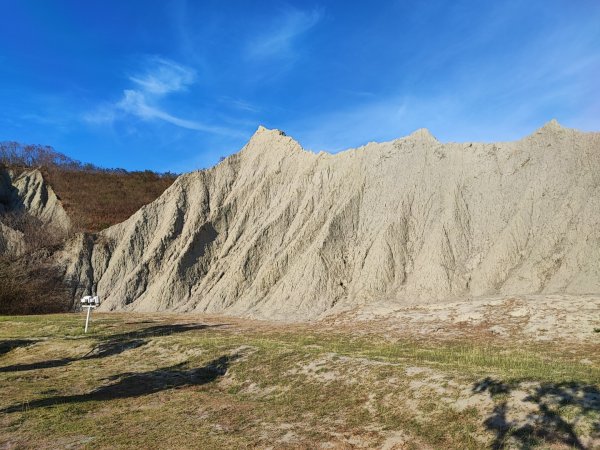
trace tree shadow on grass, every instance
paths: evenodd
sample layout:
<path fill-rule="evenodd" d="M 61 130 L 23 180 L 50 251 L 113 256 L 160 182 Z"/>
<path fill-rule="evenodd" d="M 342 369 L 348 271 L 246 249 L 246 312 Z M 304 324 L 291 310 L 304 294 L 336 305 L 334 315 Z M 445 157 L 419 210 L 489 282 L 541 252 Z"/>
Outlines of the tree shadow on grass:
<path fill-rule="evenodd" d="M 153 326 L 114 335 L 107 336 L 107 339 L 114 341 L 126 339 L 141 339 L 150 337 L 165 336 L 190 331 L 226 326 L 226 324 L 216 324 L 212 325 L 204 324 L 172 324 L 170 325 L 161 325 Z"/>
<path fill-rule="evenodd" d="M 177 324 L 173 325 L 163 325 L 144 328 L 130 332 L 106 336 L 107 341 L 100 343 L 84 356 L 78 357 L 70 357 L 25 364 L 18 364 L 2 367 L 0 367 L 0 373 L 7 372 L 16 372 L 59 367 L 67 365 L 76 361 L 98 359 L 117 355 L 129 350 L 134 349 L 145 345 L 150 337 L 165 336 L 190 331 L 222 326 L 221 324 L 212 325 L 200 324 Z"/>
<path fill-rule="evenodd" d="M 14 339 L 12 340 L 0 341 L 0 356 L 5 354 L 17 348 L 24 347 L 31 345 L 38 341 L 29 339 Z"/>
<path fill-rule="evenodd" d="M 0 413 L 10 413 L 54 406 L 63 404 L 80 403 L 91 401 L 108 401 L 116 399 L 133 398 L 151 394 L 162 391 L 206 384 L 214 381 L 226 373 L 231 363 L 240 357 L 237 355 L 225 355 L 211 361 L 202 367 L 193 369 L 185 369 L 185 363 L 141 373 L 124 373 L 105 379 L 114 383 L 99 387 L 85 394 L 53 397 L 36 400 L 27 403 L 13 405 L 1 410 Z"/>
<path fill-rule="evenodd" d="M 97 359 L 117 355 L 127 350 L 134 349 L 146 344 L 144 340 L 137 339 L 128 341 L 111 341 L 99 344 L 86 355 L 79 357 L 70 357 L 57 359 L 25 364 L 18 364 L 2 367 L 0 367 L 0 373 L 7 372 L 16 372 L 52 368 L 64 366 L 77 361 Z"/>
<path fill-rule="evenodd" d="M 491 449 L 498 450 L 507 448 L 510 440 L 522 449 L 528 449 L 541 443 L 550 444 L 561 444 L 582 450 L 586 448 L 576 430 L 577 425 L 581 419 L 591 414 L 600 412 L 600 391 L 598 386 L 576 382 L 563 382 L 561 383 L 543 383 L 536 387 L 522 401 L 535 404 L 535 410 L 527 415 L 524 420 L 511 420 L 507 417 L 511 413 L 508 400 L 503 400 L 496 404 L 490 416 L 485 420 L 484 425 L 495 434 Z M 509 395 L 515 390 L 520 388 L 520 382 L 507 383 L 489 378 L 485 378 L 473 385 L 473 392 L 488 392 L 491 398 L 498 396 Z M 600 423 L 595 423 L 590 438 L 600 438 Z"/>

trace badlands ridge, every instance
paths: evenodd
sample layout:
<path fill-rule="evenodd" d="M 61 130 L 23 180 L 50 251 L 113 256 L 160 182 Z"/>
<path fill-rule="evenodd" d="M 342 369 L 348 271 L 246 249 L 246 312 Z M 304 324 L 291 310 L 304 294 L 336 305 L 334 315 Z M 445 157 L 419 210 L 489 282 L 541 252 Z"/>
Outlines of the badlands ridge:
<path fill-rule="evenodd" d="M 288 320 L 312 319 L 360 305 L 382 302 L 412 305 L 496 295 L 559 294 L 599 294 L 600 286 L 600 133 L 585 133 L 562 127 L 554 120 L 531 135 L 513 143 L 440 143 L 426 130 L 419 130 L 408 137 L 384 143 L 372 143 L 336 154 L 308 152 L 284 133 L 260 127 L 243 149 L 212 168 L 183 175 L 154 202 L 141 208 L 132 217 L 95 235 L 77 234 L 55 258 L 65 269 L 65 276 L 76 285 L 73 298 L 90 292 L 101 296 L 103 310 L 188 311 L 219 313 Z"/>

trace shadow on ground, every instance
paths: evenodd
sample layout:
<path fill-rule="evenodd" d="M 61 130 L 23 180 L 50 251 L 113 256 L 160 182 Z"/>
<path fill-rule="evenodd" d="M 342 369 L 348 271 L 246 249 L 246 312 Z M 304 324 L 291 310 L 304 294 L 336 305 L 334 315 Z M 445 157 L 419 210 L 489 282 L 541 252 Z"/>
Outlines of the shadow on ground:
<path fill-rule="evenodd" d="M 194 369 L 184 369 L 185 363 L 141 373 L 124 373 L 105 379 L 114 383 L 99 387 L 85 394 L 64 396 L 57 396 L 36 400 L 22 404 L 13 405 L 0 411 L 0 413 L 9 413 L 53 406 L 61 404 L 82 403 L 90 401 L 107 401 L 116 399 L 133 398 L 166 390 L 207 384 L 226 374 L 231 363 L 237 359 L 240 355 L 224 355 L 208 363 L 202 367 Z"/>
<path fill-rule="evenodd" d="M 34 344 L 37 340 L 23 339 L 15 339 L 13 340 L 6 340 L 0 342 L 0 356 L 1 356 L 17 348 L 21 347 L 25 347 Z"/>
<path fill-rule="evenodd" d="M 164 325 L 148 327 L 130 332 L 105 336 L 106 342 L 101 342 L 88 353 L 79 357 L 70 357 L 25 364 L 18 364 L 2 367 L 0 367 L 0 373 L 25 371 L 59 367 L 78 361 L 103 358 L 117 355 L 129 350 L 143 346 L 148 342 L 146 338 L 161 336 L 166 336 L 183 332 L 223 326 L 222 324 L 209 325 L 203 324 L 175 324 L 173 325 Z M 4 353 L 9 351 L 16 347 L 30 345 L 36 341 L 19 340 L 0 342 L 0 356 L 5 345 L 7 349 Z"/>
<path fill-rule="evenodd" d="M 576 427 L 583 417 L 600 412 L 600 391 L 598 386 L 575 382 L 551 383 L 542 383 L 523 399 L 523 402 L 534 403 L 535 410 L 527 415 L 524 420 L 510 420 L 508 417 L 511 412 L 506 396 L 510 395 L 513 391 L 520 388 L 520 382 L 507 383 L 489 378 L 485 378 L 473 385 L 473 391 L 479 393 L 488 392 L 491 398 L 499 399 L 489 417 L 485 420 L 484 425 L 495 434 L 491 448 L 495 450 L 503 449 L 516 446 L 524 450 L 541 443 L 550 444 L 560 444 L 579 449 L 586 449 L 576 431 Z M 594 423 L 591 438 L 600 440 L 600 423 Z"/>
<path fill-rule="evenodd" d="M 117 341 L 127 339 L 141 339 L 150 337 L 165 336 L 190 331 L 226 326 L 226 324 L 216 324 L 212 325 L 202 324 L 173 324 L 169 325 L 161 325 L 153 326 L 119 334 L 106 336 L 110 341 Z"/>

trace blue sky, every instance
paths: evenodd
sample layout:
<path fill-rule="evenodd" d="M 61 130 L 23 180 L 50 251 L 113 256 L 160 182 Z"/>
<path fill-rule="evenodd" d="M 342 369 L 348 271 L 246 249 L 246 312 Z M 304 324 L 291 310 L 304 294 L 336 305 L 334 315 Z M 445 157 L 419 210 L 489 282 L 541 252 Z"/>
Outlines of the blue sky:
<path fill-rule="evenodd" d="M 72 157 L 103 166 L 183 172 L 209 166 L 241 148 L 259 125 L 282 129 L 308 149 L 334 152 L 374 141 L 390 140 L 426 126 L 440 141 L 489 141 L 518 139 L 554 117 L 565 126 L 600 131 L 600 4 L 597 0 L 489 1 L 476 0 L 283 2 L 279 1 L 92 1 L 0 0 L 0 140 L 47 144 Z"/>

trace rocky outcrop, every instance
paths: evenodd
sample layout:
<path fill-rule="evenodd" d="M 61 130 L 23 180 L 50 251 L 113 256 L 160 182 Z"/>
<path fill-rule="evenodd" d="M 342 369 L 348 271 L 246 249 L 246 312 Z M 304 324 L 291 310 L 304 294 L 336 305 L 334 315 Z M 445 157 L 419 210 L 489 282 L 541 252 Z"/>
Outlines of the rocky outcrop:
<path fill-rule="evenodd" d="M 13 212 L 25 212 L 38 219 L 45 225 L 50 225 L 55 228 L 66 231 L 71 227 L 70 221 L 60 201 L 53 190 L 45 181 L 39 169 L 31 169 L 15 175 L 14 171 L 0 170 L 0 213 Z"/>
<path fill-rule="evenodd" d="M 26 242 L 23 232 L 13 227 L 15 221 L 23 223 L 21 214 L 34 221 L 40 233 L 65 234 L 71 227 L 70 221 L 60 201 L 52 189 L 45 181 L 40 171 L 36 169 L 28 170 L 18 174 L 13 171 L 0 169 L 0 255 L 4 254 L 19 255 L 25 250 Z"/>
<path fill-rule="evenodd" d="M 306 152 L 297 142 L 278 131 L 260 127 L 245 147 L 213 168 L 183 175 L 153 203 L 145 206 L 125 222 L 106 229 L 95 237 L 77 236 L 61 255 L 67 277 L 80 283 L 76 294 L 91 293 L 101 295 L 104 310 L 167 310 L 214 312 L 288 320 L 316 318 L 324 312 L 381 300 L 412 304 L 453 298 L 503 294 L 566 293 L 600 293 L 600 135 L 563 128 L 554 121 L 520 141 L 503 143 L 440 143 L 426 130 L 419 130 L 408 137 L 385 143 L 376 143 L 334 154 Z"/>
<path fill-rule="evenodd" d="M 0 222 L 0 255 L 10 254 L 11 255 L 20 255 L 24 252 L 26 244 L 25 243 L 24 237 L 22 232 L 12 228 Z"/>

